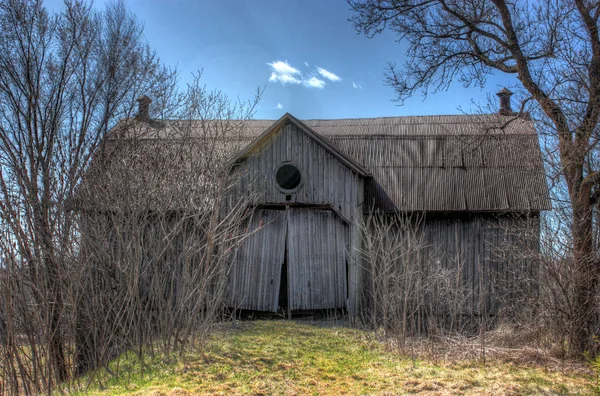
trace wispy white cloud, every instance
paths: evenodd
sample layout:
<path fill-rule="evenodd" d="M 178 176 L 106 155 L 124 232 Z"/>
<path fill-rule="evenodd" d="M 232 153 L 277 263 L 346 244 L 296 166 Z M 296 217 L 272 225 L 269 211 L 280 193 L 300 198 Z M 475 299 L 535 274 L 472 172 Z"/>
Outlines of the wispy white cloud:
<path fill-rule="evenodd" d="M 317 71 L 322 77 L 323 77 L 333 82 L 337 82 L 341 80 L 341 77 L 340 77 L 333 73 L 323 68 L 319 67 L 318 66 Z"/>
<path fill-rule="evenodd" d="M 360 84 L 358 84 L 353 81 L 352 84 L 353 88 L 360 89 L 362 89 L 362 85 Z"/>
<path fill-rule="evenodd" d="M 275 106 L 269 108 L 274 109 L 282 109 L 283 107 L 283 105 L 282 104 L 278 102 Z"/>
<path fill-rule="evenodd" d="M 301 71 L 291 65 L 286 61 L 277 60 L 277 61 L 267 63 L 271 70 L 269 81 L 284 84 L 301 84 L 307 88 L 312 88 L 323 89 L 326 85 L 326 80 L 334 82 L 340 81 L 341 77 L 323 68 L 319 67 L 315 68 L 316 72 L 306 73 L 309 77 L 305 77 Z M 306 67 L 310 67 L 308 62 L 303 62 Z M 281 109 L 283 106 L 278 103 L 277 109 Z M 318 78 L 319 74 L 322 78 Z"/>
<path fill-rule="evenodd" d="M 304 81 L 303 82 L 303 83 L 306 87 L 322 89 L 326 85 L 325 81 L 322 80 L 314 76 Z"/>
<path fill-rule="evenodd" d="M 298 84 L 302 82 L 301 79 L 302 76 L 300 71 L 287 63 L 287 61 L 278 61 L 280 60 L 270 63 L 266 63 L 272 68 L 272 73 L 268 81 L 279 82 L 283 84 L 289 83 L 294 84 Z"/>

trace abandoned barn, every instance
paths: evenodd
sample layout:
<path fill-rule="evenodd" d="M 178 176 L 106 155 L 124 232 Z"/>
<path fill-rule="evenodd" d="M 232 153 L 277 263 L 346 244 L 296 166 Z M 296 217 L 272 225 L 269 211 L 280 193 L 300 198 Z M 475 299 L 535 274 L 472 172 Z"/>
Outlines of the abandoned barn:
<path fill-rule="evenodd" d="M 512 284 L 515 289 L 533 287 L 520 281 L 536 279 L 536 264 L 527 258 L 508 255 L 504 246 L 511 241 L 535 249 L 539 243 L 539 211 L 551 209 L 539 145 L 533 122 L 526 116 L 510 112 L 509 92 L 500 92 L 502 109 L 498 114 L 480 115 L 415 116 L 360 119 L 299 120 L 287 113 L 278 120 L 252 120 L 243 122 L 236 139 L 221 143 L 247 145 L 230 161 L 230 174 L 238 180 L 227 193 L 229 197 L 241 196 L 252 190 L 258 192 L 248 204 L 253 210 L 243 226 L 250 232 L 238 248 L 232 260 L 226 288 L 227 304 L 233 308 L 263 311 L 345 308 L 351 314 L 357 314 L 369 299 L 371 274 L 368 261 L 364 259 L 365 218 L 375 213 L 416 217 L 423 244 L 418 258 L 424 267 L 433 263 L 441 267 L 458 269 L 460 286 L 470 291 L 468 305 L 475 311 L 484 294 L 488 307 L 494 307 L 494 294 L 500 293 L 499 284 Z M 178 140 L 170 131 L 170 121 L 159 122 L 148 119 L 146 99 L 135 123 L 145 125 L 144 139 L 152 150 L 165 150 L 158 142 Z M 181 197 L 183 191 L 173 191 L 171 195 Z"/>

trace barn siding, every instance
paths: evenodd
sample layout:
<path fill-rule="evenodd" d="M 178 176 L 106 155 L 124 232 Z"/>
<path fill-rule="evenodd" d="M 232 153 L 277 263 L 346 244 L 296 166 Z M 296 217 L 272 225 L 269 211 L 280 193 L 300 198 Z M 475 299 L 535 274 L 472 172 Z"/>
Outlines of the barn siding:
<path fill-rule="evenodd" d="M 539 216 L 525 216 L 472 214 L 470 215 L 448 215 L 425 218 L 423 228 L 423 235 L 426 245 L 423 257 L 423 265 L 431 265 L 435 260 L 439 260 L 441 268 L 456 269 L 461 267 L 462 290 L 468 297 L 466 311 L 473 313 L 496 313 L 502 301 L 511 303 L 525 296 L 537 293 L 537 266 L 529 254 L 538 250 L 539 240 Z"/>
<path fill-rule="evenodd" d="M 233 261 L 228 283 L 228 305 L 234 308 L 267 311 L 277 311 L 279 285 L 281 277 L 281 266 L 284 260 L 284 251 L 286 235 L 286 212 L 281 210 L 257 210 L 253 215 L 247 226 L 247 230 L 250 234 L 239 248 Z"/>
<path fill-rule="evenodd" d="M 512 215 L 447 213 L 443 215 L 426 215 L 417 231 L 423 237 L 424 247 L 414 255 L 427 279 L 434 267 L 452 271 L 461 280 L 457 286 L 466 299 L 464 308 L 464 315 L 496 314 L 501 306 L 512 307 L 524 298 L 535 296 L 538 292 L 538 268 L 531 254 L 539 251 L 539 215 L 523 216 Z M 355 290 L 359 291 L 359 309 L 370 309 L 372 302 L 370 268 L 363 267 L 358 285 Z"/>
<path fill-rule="evenodd" d="M 345 307 L 347 295 L 347 277 L 346 273 L 347 253 L 349 249 L 349 237 L 348 226 L 332 211 L 305 209 L 288 209 L 288 244 L 289 254 L 288 261 L 289 275 L 288 280 L 291 309 L 316 309 Z"/>
<path fill-rule="evenodd" d="M 347 307 L 351 315 L 357 312 L 360 294 L 356 289 L 362 282 L 362 265 L 358 260 L 357 248 L 361 244 L 358 224 L 362 217 L 362 207 L 364 199 L 364 179 L 348 167 L 333 154 L 314 139 L 301 131 L 292 123 L 288 122 L 252 149 L 244 161 L 237 164 L 235 171 L 241 177 L 230 193 L 233 197 L 253 191 L 259 195 L 255 203 L 258 207 L 275 205 L 288 210 L 287 219 L 295 228 L 286 232 L 297 236 L 305 244 L 304 248 L 295 250 L 290 245 L 290 255 L 296 254 L 296 266 L 289 271 L 298 270 L 297 279 L 287 281 L 299 285 L 297 289 L 290 283 L 292 289 L 289 304 L 292 309 Z M 296 192 L 288 193 L 281 192 L 275 181 L 276 170 L 283 162 L 291 162 L 302 171 L 302 184 Z M 242 254 L 252 258 L 262 255 L 255 249 L 263 249 L 265 244 L 258 244 L 251 238 L 244 245 Z M 242 285 L 242 280 L 253 275 L 250 271 L 251 265 L 260 271 L 263 265 L 248 262 L 246 269 L 231 273 L 240 279 L 231 282 Z M 319 290 L 321 302 L 306 300 L 307 296 L 317 298 L 306 289 L 309 281 L 313 284 L 327 285 L 326 289 Z M 260 303 L 244 303 L 240 307 L 244 308 L 274 310 L 274 304 Z M 332 253 L 327 253 L 340 259 L 331 263 L 314 257 L 326 254 L 329 248 Z M 334 211 L 327 214 L 316 208 L 301 208 L 306 205 L 329 207 Z M 252 293 L 246 299 L 264 298 L 249 289 L 244 289 L 243 293 Z M 267 280 L 255 278 L 252 283 L 261 283 Z M 268 257 L 275 257 L 275 252 L 270 252 Z M 276 249 L 275 245 L 270 245 L 270 249 Z M 310 279 L 311 275 L 320 278 Z"/>
<path fill-rule="evenodd" d="M 438 215 L 428 215 L 422 231 L 428 246 L 419 255 L 423 267 L 435 259 L 445 268 L 456 268 L 460 264 L 461 287 L 468 296 L 468 308 L 470 312 L 495 311 L 499 295 L 515 297 L 518 291 L 531 286 L 519 279 L 526 274 L 529 279 L 536 271 L 531 261 L 507 256 L 507 251 L 502 249 L 510 238 L 505 229 L 510 224 L 513 229 L 521 220 L 506 216 L 466 212 L 486 205 L 481 203 L 496 198 L 498 206 L 507 207 L 523 197 L 482 193 L 475 187 L 490 176 L 483 172 L 460 176 L 470 188 L 463 192 L 457 183 L 447 180 L 441 175 L 412 174 L 400 167 L 401 177 L 396 177 L 394 168 L 385 168 L 386 173 L 377 176 L 389 178 L 389 182 L 405 195 L 402 199 L 407 202 L 417 202 L 440 211 Z M 293 122 L 287 122 L 253 147 L 236 166 L 242 179 L 233 194 L 242 194 L 252 189 L 260 193 L 256 205 L 275 205 L 288 210 L 308 205 L 317 205 L 321 208 L 305 209 L 307 218 L 294 217 L 299 229 L 291 231 L 288 224 L 287 233 L 307 233 L 309 210 L 316 211 L 329 206 L 346 223 L 348 244 L 347 297 L 339 306 L 345 305 L 352 316 L 367 306 L 369 275 L 359 257 L 361 239 L 359 223 L 362 219 L 362 213 L 370 210 L 372 202 L 366 198 L 378 184 L 369 178 L 364 179 L 349 168 L 333 153 L 316 140 L 303 132 Z M 299 276 L 295 281 L 299 285 L 322 284 L 325 269 L 314 267 L 310 255 L 325 248 L 322 239 L 311 239 L 302 252 L 306 266 L 294 276 Z M 302 186 L 291 194 L 280 191 L 273 178 L 277 169 L 283 162 L 291 162 L 302 171 Z M 412 151 L 407 147 L 409 158 L 438 167 L 440 147 L 428 146 L 424 146 Z M 423 184 L 426 179 L 438 189 L 454 192 L 443 202 L 436 198 L 435 190 L 420 196 L 414 195 L 414 186 Z M 292 290 L 289 303 L 294 308 L 317 307 L 312 301 L 303 300 L 310 292 Z M 475 150 L 461 159 L 467 163 L 481 163 L 482 152 Z M 442 167 L 457 159 L 449 154 L 442 156 Z M 319 290 L 322 300 L 329 301 L 329 291 Z M 264 281 L 253 277 L 252 284 Z M 392 161 L 405 161 L 402 155 Z M 337 270 L 330 270 L 334 279 Z M 260 253 L 249 252 L 254 258 Z M 256 245 L 247 249 L 262 249 Z M 273 308 L 273 303 L 262 306 Z M 389 197 L 384 196 L 385 200 L 392 202 Z M 465 170 L 455 169 L 459 174 Z M 335 242 L 333 248 L 340 248 Z M 321 276 L 313 280 L 311 276 Z"/>
<path fill-rule="evenodd" d="M 356 192 L 356 201 L 358 205 L 355 216 L 349 227 L 350 237 L 350 245 L 348 253 L 348 299 L 346 305 L 348 312 L 353 316 L 357 314 L 361 308 L 361 301 L 363 294 L 361 288 L 364 283 L 363 274 L 365 265 L 361 257 L 360 253 L 362 246 L 361 230 L 359 224 L 362 219 L 362 214 L 365 198 L 364 199 L 365 180 L 361 177 L 358 182 L 358 188 Z"/>
<path fill-rule="evenodd" d="M 236 170 L 241 176 L 241 180 L 235 188 L 234 194 L 243 194 L 251 189 L 257 190 L 260 194 L 257 204 L 308 204 L 329 205 L 337 211 L 349 222 L 355 221 L 356 215 L 358 191 L 361 177 L 346 166 L 330 152 L 309 136 L 301 132 L 293 124 L 287 123 L 278 132 L 274 133 L 262 144 L 255 147 L 246 160 L 239 164 Z M 302 173 L 303 184 L 297 191 L 287 194 L 280 191 L 274 179 L 276 170 L 284 162 L 291 162 L 299 168 Z M 286 195 L 291 195 L 290 200 L 286 200 Z"/>

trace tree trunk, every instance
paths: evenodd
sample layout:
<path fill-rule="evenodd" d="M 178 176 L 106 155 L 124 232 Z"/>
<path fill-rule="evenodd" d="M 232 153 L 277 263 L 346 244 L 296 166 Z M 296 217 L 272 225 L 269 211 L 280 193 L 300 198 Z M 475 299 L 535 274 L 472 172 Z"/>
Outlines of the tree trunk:
<path fill-rule="evenodd" d="M 48 218 L 48 206 L 47 201 L 40 203 L 41 209 L 38 214 L 38 230 L 37 234 L 40 235 L 42 244 L 43 263 L 46 275 L 47 300 L 40 303 L 48 305 L 48 318 L 49 322 L 48 327 L 49 337 L 48 341 L 49 355 L 54 373 L 54 378 L 57 384 L 59 384 L 67 379 L 67 368 L 64 347 L 64 339 L 61 324 L 61 320 L 64 306 L 62 297 L 61 264 L 55 256 L 55 251 L 53 243 L 53 235 Z"/>
<path fill-rule="evenodd" d="M 63 302 L 61 292 L 61 288 L 58 271 L 51 259 L 46 259 L 48 267 L 49 283 L 52 301 L 49 303 L 53 305 L 50 310 L 50 324 L 49 329 L 50 335 L 49 350 L 49 354 L 51 358 L 57 384 L 66 380 L 68 376 L 65 356 L 63 335 L 61 325 L 61 318 L 63 306 Z"/>
<path fill-rule="evenodd" d="M 569 354 L 576 356 L 593 349 L 593 337 L 596 331 L 596 305 L 595 298 L 599 275 L 599 266 L 595 259 L 592 238 L 592 206 L 585 197 L 579 197 L 574 201 L 572 231 L 574 247 L 574 262 L 576 285 L 574 300 L 574 305 L 571 331 L 569 335 Z"/>

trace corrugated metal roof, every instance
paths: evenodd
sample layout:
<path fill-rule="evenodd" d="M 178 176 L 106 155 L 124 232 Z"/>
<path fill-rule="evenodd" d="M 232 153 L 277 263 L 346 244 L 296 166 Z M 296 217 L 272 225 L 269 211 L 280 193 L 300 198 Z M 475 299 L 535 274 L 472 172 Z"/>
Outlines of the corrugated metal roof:
<path fill-rule="evenodd" d="M 483 133 L 494 134 L 528 134 L 532 125 L 531 121 L 519 118 L 497 115 L 456 115 L 422 116 L 391 117 L 375 118 L 329 120 L 307 120 L 303 122 L 324 136 L 336 136 L 343 135 L 354 136 L 375 135 L 398 136 L 433 136 L 456 135 L 479 135 Z M 504 129 L 499 128 L 505 124 Z"/>
<path fill-rule="evenodd" d="M 494 134 L 507 135 L 518 135 L 535 133 L 532 121 L 522 118 L 491 114 L 489 115 L 455 115 L 419 116 L 341 119 L 321 120 L 323 119 L 300 120 L 306 125 L 324 137 L 333 136 L 430 136 Z M 224 121 L 206 120 L 182 121 L 168 120 L 163 122 L 159 121 L 154 122 L 156 127 L 146 128 L 143 132 L 146 138 L 172 138 L 184 135 L 189 135 L 201 137 L 207 131 L 219 131 L 229 136 L 238 137 L 254 138 L 258 136 L 278 120 L 228 120 Z M 138 122 L 134 120 L 124 120 L 115 129 L 129 131 L 132 124 Z"/>
<path fill-rule="evenodd" d="M 494 114 L 490 115 L 453 115 L 324 120 L 302 120 L 304 124 L 319 134 L 334 147 L 373 174 L 373 181 L 366 183 L 366 205 L 375 205 L 385 210 L 418 211 L 512 211 L 545 210 L 551 207 L 537 136 L 531 120 Z M 149 139 L 169 139 L 206 137 L 218 131 L 219 138 L 240 145 L 249 143 L 271 126 L 276 120 L 251 120 L 219 123 L 219 121 L 172 121 L 158 122 L 151 128 L 135 128 L 137 136 Z M 126 121 L 114 130 L 124 130 L 131 135 L 131 121 Z"/>
<path fill-rule="evenodd" d="M 491 135 L 401 136 L 328 137 L 332 144 L 369 170 L 380 187 L 365 194 L 375 200 L 367 200 L 368 205 L 374 204 L 386 210 L 427 211 L 482 211 L 541 210 L 550 209 L 550 202 L 536 134 Z M 377 191 L 385 191 L 387 198 L 377 198 Z"/>

